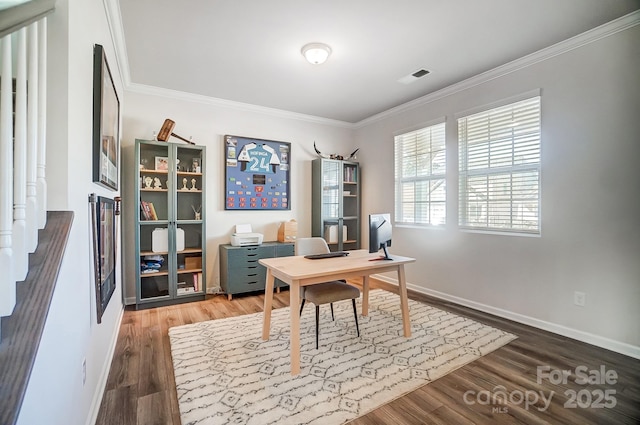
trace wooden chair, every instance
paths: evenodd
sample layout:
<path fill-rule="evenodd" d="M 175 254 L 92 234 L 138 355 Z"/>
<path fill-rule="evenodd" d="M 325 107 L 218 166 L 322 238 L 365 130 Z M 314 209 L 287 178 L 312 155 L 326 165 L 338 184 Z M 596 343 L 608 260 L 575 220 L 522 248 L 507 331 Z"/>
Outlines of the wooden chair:
<path fill-rule="evenodd" d="M 330 302 L 333 321 L 334 317 L 333 303 L 338 301 L 351 299 L 353 308 L 357 332 L 360 337 L 356 306 L 356 299 L 360 297 L 360 292 L 358 288 L 348 284 L 343 280 L 320 283 L 308 286 L 302 287 L 300 291 L 300 295 L 302 300 L 300 310 L 301 316 L 306 300 L 310 301 L 315 305 L 316 319 L 316 349 L 318 348 L 319 332 L 319 306 Z M 330 250 L 325 240 L 320 237 L 313 237 L 309 238 L 297 238 L 295 250 L 296 255 L 302 255 L 328 253 Z M 324 261 L 323 259 L 319 259 L 314 261 Z"/>

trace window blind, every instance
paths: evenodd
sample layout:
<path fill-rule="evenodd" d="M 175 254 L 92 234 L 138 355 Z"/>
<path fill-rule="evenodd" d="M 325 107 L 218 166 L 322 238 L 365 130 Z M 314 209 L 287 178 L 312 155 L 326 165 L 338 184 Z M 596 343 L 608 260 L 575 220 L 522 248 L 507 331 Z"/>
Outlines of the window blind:
<path fill-rule="evenodd" d="M 540 129 L 541 123 L 540 96 L 532 98 L 464 117 L 458 119 L 459 144 L 459 227 L 488 230 L 540 233 Z"/>
<path fill-rule="evenodd" d="M 445 137 L 445 122 L 396 136 L 394 140 L 395 172 L 395 222 L 401 224 L 436 225 L 446 224 L 446 186 L 445 182 L 446 164 Z"/>

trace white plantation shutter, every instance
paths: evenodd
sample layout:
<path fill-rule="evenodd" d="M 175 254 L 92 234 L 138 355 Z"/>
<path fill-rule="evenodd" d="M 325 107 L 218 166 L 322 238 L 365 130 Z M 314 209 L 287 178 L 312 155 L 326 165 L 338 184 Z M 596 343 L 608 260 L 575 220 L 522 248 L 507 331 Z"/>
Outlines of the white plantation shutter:
<path fill-rule="evenodd" d="M 445 179 L 446 165 L 445 142 L 445 122 L 425 128 L 396 136 L 394 140 L 395 172 L 395 221 L 399 224 L 438 225 L 445 224 L 446 214 L 446 192 Z"/>
<path fill-rule="evenodd" d="M 541 125 L 540 96 L 528 99 L 458 119 L 459 143 L 459 226 L 465 228 L 525 233 L 540 233 L 540 129 Z"/>

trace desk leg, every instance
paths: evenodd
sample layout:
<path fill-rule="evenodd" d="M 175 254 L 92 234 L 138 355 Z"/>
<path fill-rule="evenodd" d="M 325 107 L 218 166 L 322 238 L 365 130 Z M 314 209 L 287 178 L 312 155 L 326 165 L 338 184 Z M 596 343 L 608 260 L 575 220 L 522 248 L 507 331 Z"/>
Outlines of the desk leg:
<path fill-rule="evenodd" d="M 403 329 L 405 338 L 411 336 L 410 322 L 410 318 L 408 304 L 408 298 L 406 285 L 406 281 L 404 269 L 404 265 L 400 264 L 398 267 L 398 272 L 399 292 L 401 303 L 401 308 L 403 320 Z"/>
<path fill-rule="evenodd" d="M 265 293 L 264 304 L 263 321 L 263 325 L 262 340 L 269 340 L 270 330 L 270 324 L 272 309 L 272 304 L 274 284 L 274 278 L 269 268 L 267 268 L 266 273 Z"/>
<path fill-rule="evenodd" d="M 363 294 L 362 309 L 362 313 L 363 317 L 368 315 L 368 311 L 369 305 L 368 307 L 369 295 L 369 275 L 365 275 L 364 277 L 363 275 Z"/>
<path fill-rule="evenodd" d="M 300 373 L 300 317 L 299 313 L 300 303 L 300 287 L 299 282 L 294 280 L 290 285 L 290 335 L 291 357 L 291 375 L 296 375 Z"/>

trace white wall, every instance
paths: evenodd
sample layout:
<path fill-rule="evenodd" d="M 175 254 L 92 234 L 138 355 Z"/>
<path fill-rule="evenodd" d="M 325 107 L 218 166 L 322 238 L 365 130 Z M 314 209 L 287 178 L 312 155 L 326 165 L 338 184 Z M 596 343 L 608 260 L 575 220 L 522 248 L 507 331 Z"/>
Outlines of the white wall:
<path fill-rule="evenodd" d="M 173 132 L 185 138 L 193 137 L 195 143 L 206 146 L 207 194 L 207 286 L 210 290 L 219 285 L 219 269 L 218 248 L 219 244 L 229 243 L 236 224 L 250 223 L 254 231 L 263 233 L 265 241 L 276 240 L 278 225 L 293 218 L 298 221 L 299 236 L 311 236 L 311 160 L 317 157 L 312 146 L 315 140 L 322 152 L 347 154 L 353 151 L 353 132 L 350 128 L 305 118 L 294 114 L 280 113 L 259 108 L 235 108 L 180 94 L 178 100 L 171 92 L 156 90 L 159 95 L 125 91 L 126 112 L 123 117 L 123 147 L 127 162 L 123 171 L 123 195 L 125 202 L 131 202 L 139 178 L 134 173 L 137 169 L 132 160 L 135 139 L 151 139 L 154 131 L 158 132 L 166 117 L 177 122 Z M 227 134 L 288 142 L 292 143 L 291 158 L 291 211 L 224 211 L 224 173 L 223 136 Z M 135 267 L 139 266 L 134 250 L 135 246 L 133 222 L 138 211 L 137 206 L 125 205 L 123 219 L 125 255 L 124 267 L 127 303 L 135 301 Z M 169 139 L 174 142 L 185 143 L 175 138 Z"/>
<path fill-rule="evenodd" d="M 448 223 L 445 229 L 395 228 L 392 252 L 417 257 L 417 262 L 407 267 L 407 280 L 414 288 L 640 357 L 640 201 L 638 163 L 640 159 L 640 25 L 481 84 L 432 101 L 428 98 L 420 105 L 372 120 L 356 132 L 356 143 L 361 145 L 360 159 L 369 171 L 363 186 L 363 214 L 394 211 L 393 197 L 380 195 L 393 193 L 393 135 L 445 116 L 447 124 L 448 172 Z M 463 232 L 457 228 L 457 140 L 456 113 L 514 96 L 538 88 L 542 88 L 542 237 L 503 236 Z M 573 304 L 574 291 L 586 292 L 586 306 L 578 307 Z"/>
<path fill-rule="evenodd" d="M 18 420 L 18 424 L 76 424 L 93 423 L 92 417 L 97 411 L 111 360 L 112 350 L 123 309 L 121 289 L 120 266 L 117 266 L 118 286 L 99 326 L 96 320 L 95 295 L 88 195 L 92 193 L 113 198 L 118 194 L 92 183 L 92 127 L 93 43 L 102 44 L 105 48 L 119 93 L 122 93 L 121 80 L 115 65 L 115 55 L 101 0 L 57 0 L 55 12 L 48 19 L 48 47 L 49 70 L 47 172 L 49 210 L 69 210 L 74 212 L 74 221 L 34 366 Z M 86 359 L 87 373 L 85 386 L 82 383 L 82 359 Z"/>

